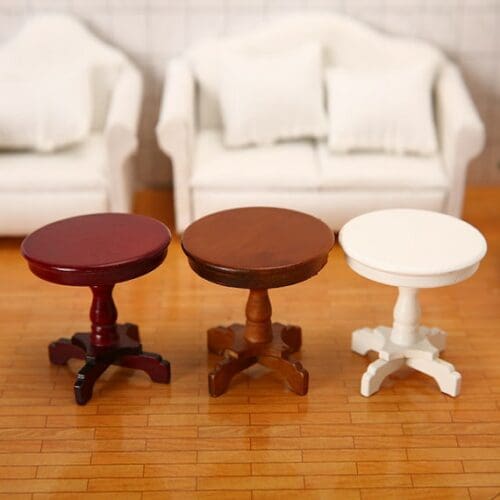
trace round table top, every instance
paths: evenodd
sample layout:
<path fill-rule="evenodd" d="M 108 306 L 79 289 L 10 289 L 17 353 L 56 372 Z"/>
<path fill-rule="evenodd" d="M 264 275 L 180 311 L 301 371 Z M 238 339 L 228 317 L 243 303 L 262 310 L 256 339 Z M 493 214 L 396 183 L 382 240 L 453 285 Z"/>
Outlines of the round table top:
<path fill-rule="evenodd" d="M 486 253 L 487 245 L 484 237 L 477 229 L 460 219 L 440 213 L 430 211 L 411 209 L 389 209 L 368 213 L 357 217 L 348 222 L 341 230 L 339 240 L 348 257 L 369 268 L 398 275 L 429 276 L 459 272 L 478 264 Z"/>
<path fill-rule="evenodd" d="M 42 279 L 62 284 L 86 286 L 115 283 L 128 280 L 146 273 L 158 266 L 165 258 L 171 238 L 170 230 L 162 223 L 152 218 L 140 215 L 117 213 L 104 213 L 79 216 L 58 221 L 47 225 L 35 231 L 26 237 L 21 246 L 21 252 L 28 261 L 31 270 Z"/>
<path fill-rule="evenodd" d="M 182 240 L 182 246 L 194 271 L 207 280 L 227 286 L 242 288 L 275 288 L 303 281 L 315 275 L 326 264 L 329 253 L 334 243 L 333 233 L 325 223 L 315 217 L 299 212 L 281 208 L 259 207 L 250 207 L 226 210 L 203 217 L 188 227 L 184 233 Z"/>

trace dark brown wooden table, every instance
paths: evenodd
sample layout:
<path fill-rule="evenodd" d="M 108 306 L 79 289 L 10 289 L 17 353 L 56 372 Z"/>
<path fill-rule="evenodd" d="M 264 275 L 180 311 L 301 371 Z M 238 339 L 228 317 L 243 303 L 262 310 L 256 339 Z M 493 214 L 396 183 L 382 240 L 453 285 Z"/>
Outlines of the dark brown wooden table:
<path fill-rule="evenodd" d="M 291 354 L 301 348 L 301 327 L 271 322 L 272 309 L 267 289 L 286 286 L 304 281 L 318 273 L 326 263 L 334 241 L 333 232 L 320 220 L 307 214 L 285 209 L 261 207 L 251 207 L 223 211 L 201 218 L 186 229 L 182 241 L 182 247 L 188 258 L 191 268 L 200 276 L 209 281 L 225 286 L 250 289 L 246 309 L 246 323 L 210 328 L 207 337 L 209 351 L 224 356 L 209 376 L 209 392 L 215 397 L 225 393 L 233 376 L 257 362 L 280 372 L 286 380 L 291 390 L 301 395 L 306 394 L 308 389 L 308 373 L 298 361 L 293 360 Z"/>
<path fill-rule="evenodd" d="M 70 339 L 63 338 L 48 345 L 50 362 L 62 366 L 71 358 L 85 359 L 86 363 L 78 373 L 74 386 L 75 398 L 78 404 L 84 404 L 91 398 L 94 384 L 101 374 L 112 364 L 143 370 L 156 382 L 168 383 L 170 379 L 170 364 L 158 354 L 143 352 L 137 326 L 129 323 L 117 324 L 117 311 L 112 296 L 112 290 L 116 283 L 130 280 L 150 272 L 164 261 L 171 238 L 169 229 L 162 223 L 149 217 L 127 214 L 93 214 L 62 220 L 45 226 L 26 237 L 21 246 L 22 255 L 27 259 L 31 271 L 38 277 L 57 284 L 90 287 L 93 295 L 90 311 L 91 333 L 77 333 Z"/>

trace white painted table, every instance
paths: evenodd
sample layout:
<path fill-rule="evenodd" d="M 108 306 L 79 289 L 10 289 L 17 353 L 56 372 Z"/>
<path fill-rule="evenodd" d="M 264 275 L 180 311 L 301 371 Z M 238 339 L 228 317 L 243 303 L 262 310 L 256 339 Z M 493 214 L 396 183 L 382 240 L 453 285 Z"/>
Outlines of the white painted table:
<path fill-rule="evenodd" d="M 384 378 L 404 365 L 408 366 L 434 377 L 442 392 L 456 397 L 460 392 L 461 376 L 451 364 L 439 358 L 439 353 L 445 348 L 446 333 L 439 329 L 420 326 L 419 289 L 451 285 L 466 279 L 474 274 L 486 252 L 487 244 L 481 233 L 468 223 L 448 215 L 429 211 L 409 209 L 391 209 L 368 213 L 352 219 L 341 230 L 339 240 L 346 254 L 348 264 L 357 273 L 371 280 L 398 287 L 399 294 L 394 310 L 394 319 L 392 327 L 363 328 L 352 332 L 352 350 L 364 356 L 369 351 L 377 351 L 380 357 L 369 365 L 361 380 L 361 395 L 369 396 L 378 391 Z"/>

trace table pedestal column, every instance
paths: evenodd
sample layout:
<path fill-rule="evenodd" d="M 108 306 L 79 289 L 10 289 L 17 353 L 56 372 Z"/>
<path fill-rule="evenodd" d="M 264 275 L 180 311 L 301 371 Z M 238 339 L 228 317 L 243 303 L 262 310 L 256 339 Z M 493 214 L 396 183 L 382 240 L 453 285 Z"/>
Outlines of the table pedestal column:
<path fill-rule="evenodd" d="M 301 331 L 300 327 L 271 322 L 272 309 L 267 290 L 250 290 L 246 308 L 246 325 L 236 324 L 225 327 L 221 326 L 208 330 L 207 335 L 208 348 L 210 352 L 220 355 L 224 355 L 224 359 L 216 365 L 214 371 L 209 374 L 209 391 L 212 396 L 216 397 L 226 392 L 232 378 L 241 371 L 257 363 L 267 366 L 280 372 L 286 380 L 291 390 L 301 395 L 306 394 L 308 389 L 308 372 L 302 367 L 301 363 L 292 359 L 290 355 L 301 348 Z"/>
<path fill-rule="evenodd" d="M 170 364 L 158 354 L 143 352 L 140 340 L 138 327 L 132 323 L 117 324 L 117 311 L 112 296 L 113 285 L 90 286 L 93 294 L 93 298 L 90 310 L 91 333 L 75 333 L 71 339 L 62 338 L 49 344 L 49 359 L 53 364 L 64 365 L 72 358 L 85 359 L 86 363 L 78 372 L 74 386 L 75 398 L 78 404 L 86 404 L 91 398 L 95 382 L 108 367 L 113 364 L 145 371 L 153 381 L 165 383 L 170 382 Z"/>
<path fill-rule="evenodd" d="M 364 328 L 354 331 L 352 335 L 352 351 L 365 356 L 370 351 L 376 351 L 379 355 L 379 359 L 371 363 L 362 377 L 361 386 L 361 395 L 369 396 L 378 391 L 384 379 L 389 375 L 405 365 L 427 374 L 434 378 L 438 384 L 441 391 L 451 396 L 456 396 L 460 393 L 461 376 L 455 369 L 453 365 L 439 358 L 439 353 L 445 348 L 446 340 L 446 333 L 436 328 L 428 328 L 420 325 L 420 307 L 418 299 L 418 289 L 409 287 L 399 287 L 399 295 L 394 310 L 394 319 L 392 328 L 381 326 L 373 329 L 369 328 Z"/>

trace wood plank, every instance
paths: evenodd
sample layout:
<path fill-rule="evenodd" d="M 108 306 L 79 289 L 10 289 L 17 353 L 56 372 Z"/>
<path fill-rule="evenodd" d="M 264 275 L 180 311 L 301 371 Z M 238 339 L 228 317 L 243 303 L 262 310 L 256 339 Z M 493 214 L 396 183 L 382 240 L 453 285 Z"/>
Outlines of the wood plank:
<path fill-rule="evenodd" d="M 451 484 L 458 487 L 462 486 L 466 487 L 483 486 L 500 486 L 500 473 L 464 473 L 460 474 L 429 474 L 413 475 L 413 482 L 416 487 L 439 486 L 447 486 Z"/>
<path fill-rule="evenodd" d="M 360 494 L 358 490 L 348 489 L 326 489 L 320 490 L 273 490 L 269 491 L 261 490 L 257 490 L 253 491 L 253 500 L 360 500 Z"/>
<path fill-rule="evenodd" d="M 147 451 L 143 452 L 96 452 L 92 454 L 92 464 L 133 464 L 182 463 L 194 463 L 196 460 L 196 452 L 194 451 L 155 452 L 151 451 Z"/>
<path fill-rule="evenodd" d="M 144 469 L 144 477 L 199 477 L 222 476 L 246 476 L 251 474 L 251 464 L 246 464 L 205 463 L 203 464 L 178 464 L 156 465 L 146 465 Z"/>
<path fill-rule="evenodd" d="M 461 461 L 455 461 L 400 461 L 384 462 L 380 461 L 376 462 L 357 462 L 357 470 L 358 474 L 370 474 L 374 475 L 387 474 L 410 474 L 433 473 L 459 473 L 465 471 Z"/>
<path fill-rule="evenodd" d="M 295 450 L 267 450 L 263 451 L 259 450 L 253 450 L 249 451 L 198 451 L 198 463 L 254 463 L 283 462 L 300 462 L 302 459 L 302 452 Z"/>
<path fill-rule="evenodd" d="M 128 492 L 133 491 L 161 491 L 163 492 L 171 490 L 196 490 L 196 478 L 175 478 L 169 477 L 167 478 L 129 478 L 131 479 L 121 478 L 93 479 L 88 480 L 88 491 Z"/>
<path fill-rule="evenodd" d="M 198 490 L 212 490 L 216 488 L 227 490 L 238 490 L 245 489 L 257 490 L 272 489 L 304 489 L 304 479 L 300 476 L 243 476 L 235 478 L 231 477 L 224 477 L 202 477 L 198 479 Z"/>
<path fill-rule="evenodd" d="M 49 492 L 56 492 L 60 491 L 65 492 L 82 492 L 87 490 L 87 479 L 4 479 L 0 479 L 0 490 L 4 493 L 26 493 Z"/>
<path fill-rule="evenodd" d="M 385 475 L 380 475 L 323 475 L 305 476 L 305 487 L 314 489 L 335 488 L 369 488 L 378 487 L 382 488 L 391 487 L 408 487 L 412 486 L 411 476 L 399 474 Z"/>
<path fill-rule="evenodd" d="M 382 498 L 385 500 L 399 500 L 404 498 L 406 500 L 426 500 L 430 499 L 443 500 L 469 500 L 469 494 L 466 488 L 438 488 L 402 488 L 380 489 L 361 489 L 361 496 L 362 500 L 378 500 Z"/>

